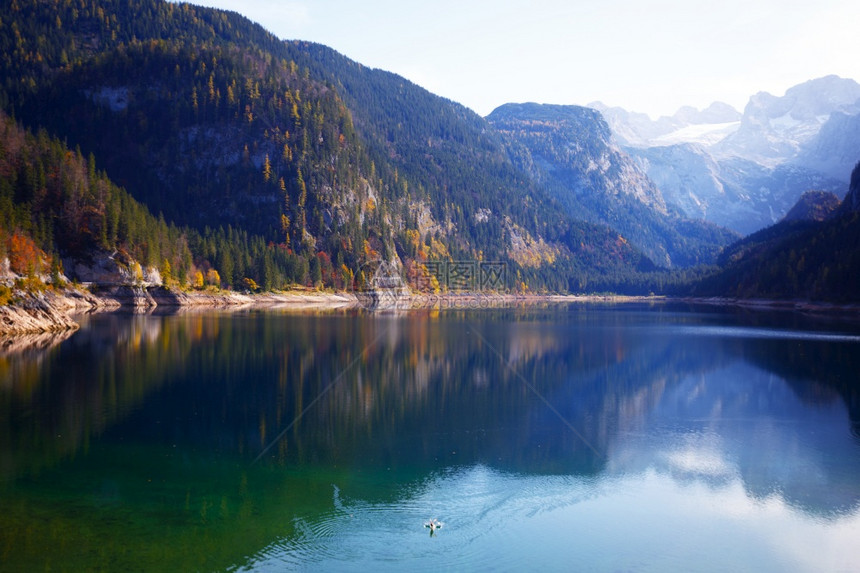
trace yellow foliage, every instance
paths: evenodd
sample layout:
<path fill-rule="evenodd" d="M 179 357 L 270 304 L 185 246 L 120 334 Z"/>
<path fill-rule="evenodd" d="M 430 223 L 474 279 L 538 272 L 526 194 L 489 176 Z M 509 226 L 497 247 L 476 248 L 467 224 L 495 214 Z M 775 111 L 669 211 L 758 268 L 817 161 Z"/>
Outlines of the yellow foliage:
<path fill-rule="evenodd" d="M 139 262 L 135 261 L 131 263 L 130 269 L 133 275 L 135 282 L 139 283 L 143 282 L 143 270 Z"/>
<path fill-rule="evenodd" d="M 443 260 L 446 259 L 451 259 L 450 254 L 445 244 L 431 237 L 430 244 L 430 256 L 435 259 Z"/>
<path fill-rule="evenodd" d="M 431 274 L 430 279 L 430 283 L 431 289 L 433 294 L 439 294 L 441 289 L 440 284 L 436 276 Z"/>
<path fill-rule="evenodd" d="M 210 285 L 217 287 L 220 287 L 221 281 L 220 276 L 217 270 L 213 269 L 208 269 L 206 276 L 206 282 Z"/>
<path fill-rule="evenodd" d="M 367 240 L 364 240 L 363 250 L 366 260 L 376 260 L 379 256 L 377 252 L 372 248 Z"/>
<path fill-rule="evenodd" d="M 420 237 L 420 233 L 416 230 L 408 229 L 405 234 L 409 243 L 417 248 L 419 241 Z"/>
<path fill-rule="evenodd" d="M 354 277 L 354 273 L 345 264 L 341 264 L 341 274 L 343 282 L 344 287 L 348 289 L 352 288 L 353 284 Z"/>

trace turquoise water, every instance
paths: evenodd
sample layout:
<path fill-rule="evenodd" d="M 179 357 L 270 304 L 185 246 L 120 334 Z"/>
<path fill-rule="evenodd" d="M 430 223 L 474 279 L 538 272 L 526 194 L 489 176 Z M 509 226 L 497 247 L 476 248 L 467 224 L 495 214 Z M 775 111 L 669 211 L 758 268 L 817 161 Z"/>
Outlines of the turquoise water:
<path fill-rule="evenodd" d="M 367 314 L 356 312 L 289 314 L 278 310 L 149 315 L 93 315 L 73 335 L 8 346 L 0 354 L 0 569 L 12 571 L 150 570 L 397 570 L 432 567 L 454 570 L 811 571 L 856 570 L 860 553 L 860 329 L 855 323 L 824 322 L 789 314 L 744 313 L 666 305 L 638 306 L 557 305 L 545 308 Z M 434 533 L 424 525 L 432 518 L 443 523 Z"/>

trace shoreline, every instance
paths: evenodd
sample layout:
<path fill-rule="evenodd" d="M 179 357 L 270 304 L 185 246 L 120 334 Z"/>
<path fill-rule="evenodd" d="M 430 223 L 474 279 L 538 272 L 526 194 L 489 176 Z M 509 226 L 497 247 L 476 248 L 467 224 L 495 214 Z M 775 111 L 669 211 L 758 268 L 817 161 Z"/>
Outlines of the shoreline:
<path fill-rule="evenodd" d="M 173 310 L 186 309 L 259 307 L 274 307 L 294 309 L 331 309 L 355 307 L 359 305 L 357 298 L 347 293 L 332 293 L 309 291 L 292 291 L 280 293 L 245 294 L 233 291 L 213 292 L 187 292 L 162 288 L 147 289 L 142 287 L 121 286 L 100 288 L 95 293 L 68 287 L 59 292 L 49 289 L 39 292 L 16 292 L 17 301 L 0 307 L 0 337 L 6 338 L 77 330 L 80 326 L 73 318 L 78 315 L 127 310 L 136 313 L 150 312 L 159 309 Z"/>
<path fill-rule="evenodd" d="M 696 297 L 680 297 L 667 300 L 687 303 L 721 307 L 735 307 L 754 310 L 794 312 L 826 316 L 839 315 L 854 318 L 860 318 L 860 303 L 832 303 L 820 301 L 764 299 L 744 299 L 717 297 L 700 298 Z"/>
<path fill-rule="evenodd" d="M 135 312 L 150 312 L 159 309 L 176 312 L 180 309 L 204 309 L 260 307 L 293 310 L 326 310 L 362 308 L 362 301 L 354 293 L 317 291 L 301 289 L 274 293 L 246 294 L 234 291 L 180 291 L 159 287 L 111 286 L 98 288 L 93 292 L 68 287 L 60 292 L 50 289 L 33 293 L 16 293 L 19 298 L 15 303 L 0 307 L 0 336 L 7 338 L 28 335 L 76 330 L 80 326 L 73 318 L 77 315 L 128 310 Z M 619 295 L 596 295 L 447 293 L 431 295 L 416 293 L 401 296 L 393 307 L 380 309 L 398 311 L 429 309 L 460 309 L 495 308 L 508 305 L 528 305 L 563 303 L 683 303 L 766 311 L 781 311 L 833 316 L 860 317 L 860 304 L 842 304 L 796 300 L 738 299 L 719 297 L 682 297 Z"/>

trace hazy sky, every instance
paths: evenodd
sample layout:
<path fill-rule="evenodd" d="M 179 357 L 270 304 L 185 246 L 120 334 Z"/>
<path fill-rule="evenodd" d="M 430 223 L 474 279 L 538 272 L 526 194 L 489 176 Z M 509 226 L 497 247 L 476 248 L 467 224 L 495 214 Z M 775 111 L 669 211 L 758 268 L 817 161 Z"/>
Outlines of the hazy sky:
<path fill-rule="evenodd" d="M 529 101 L 564 104 L 586 104 L 595 100 L 656 116 L 673 113 L 681 105 L 705 106 L 718 99 L 742 110 L 749 96 L 761 90 L 781 96 L 789 86 L 832 73 L 860 81 L 860 0 L 541 0 L 515 1 L 423 0 L 202 0 L 192 2 L 241 12 L 281 38 L 320 42 L 363 64 L 398 73 L 437 94 L 453 99 L 484 115 L 503 103 Z"/>

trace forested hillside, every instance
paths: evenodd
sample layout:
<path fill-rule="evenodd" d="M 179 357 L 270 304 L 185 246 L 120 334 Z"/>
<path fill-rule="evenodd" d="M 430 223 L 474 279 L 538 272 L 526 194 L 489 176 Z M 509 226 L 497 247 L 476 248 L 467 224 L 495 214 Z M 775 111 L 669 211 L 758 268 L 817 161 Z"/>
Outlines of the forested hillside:
<path fill-rule="evenodd" d="M 829 218 L 818 220 L 811 216 L 803 220 L 786 220 L 749 236 L 727 249 L 720 261 L 723 270 L 694 288 L 695 294 L 710 296 L 716 295 L 746 298 L 795 299 L 840 302 L 857 302 L 860 297 L 860 212 L 857 208 L 860 191 L 860 164 L 852 172 L 850 190 L 843 203 Z"/>
<path fill-rule="evenodd" d="M 52 275 L 55 283 L 65 270 L 63 261 L 94 265 L 96 259 L 111 259 L 112 272 L 125 275 L 130 282 L 145 282 L 145 269 L 154 269 L 165 284 L 193 287 L 232 285 L 243 288 L 246 277 L 266 289 L 283 288 L 290 283 L 308 281 L 309 267 L 303 259 L 277 247 L 267 245 L 262 238 L 231 228 L 206 229 L 203 233 L 167 223 L 110 181 L 104 172 L 97 169 L 94 157 L 84 158 L 80 151 L 69 150 L 63 143 L 42 131 L 35 135 L 26 132 L 0 111 L 0 259 L 9 258 L 11 272 L 26 277 Z"/>
<path fill-rule="evenodd" d="M 362 174 L 374 171 L 352 132 L 350 116 L 333 91 L 299 71 L 292 62 L 273 56 L 270 50 L 282 51 L 280 42 L 243 18 L 207 9 L 156 2 L 81 2 L 73 3 L 12 3 L 11 13 L 17 15 L 11 28 L 26 30 L 4 61 L 5 99 L 18 118 L 33 128 L 44 128 L 95 155 L 112 179 L 128 188 L 135 197 L 177 224 L 189 225 L 205 234 L 208 228 L 233 226 L 229 234 L 257 235 L 266 244 L 279 245 L 287 254 L 298 253 L 312 272 L 320 258 L 340 270 L 345 263 L 350 270 L 358 266 L 358 257 L 364 250 L 388 254 L 392 241 L 383 228 L 384 204 L 377 210 L 372 189 Z M 233 285 L 231 255 L 219 252 L 216 256 L 225 285 Z M 292 276 L 300 281 L 306 272 Z"/>
<path fill-rule="evenodd" d="M 392 261 L 407 278 L 425 276 L 432 261 L 494 261 L 506 264 L 505 288 L 518 291 L 657 293 L 682 292 L 684 284 L 712 271 L 705 268 L 735 236 L 721 228 L 681 218 L 637 167 L 611 142 L 606 124 L 596 112 L 573 106 L 504 105 L 487 120 L 396 75 L 367 68 L 326 47 L 304 42 L 283 42 L 238 14 L 157 0 L 1 0 L 0 7 L 0 96 L 3 158 L 0 184 L 2 248 L 16 274 L 69 274 L 110 258 L 131 278 L 156 273 L 169 284 L 199 286 L 201 282 L 236 288 L 284 289 L 294 285 L 347 289 L 364 283 L 362 271 L 370 261 Z M 854 299 L 856 213 L 842 209 L 839 216 L 820 223 L 788 222 L 739 242 L 722 255 L 723 270 L 694 289 L 700 294 Z"/>
<path fill-rule="evenodd" d="M 501 137 L 481 118 L 461 106 L 438 97 L 393 74 L 365 68 L 327 48 L 305 43 L 284 43 L 238 14 L 157 0 L 77 0 L 49 2 L 4 1 L 0 25 L 0 103 L 30 130 L 44 129 L 90 156 L 118 184 L 167 222 L 206 236 L 220 234 L 264 245 L 267 251 L 301 259 L 297 269 L 277 271 L 287 281 L 338 286 L 373 259 L 393 260 L 409 271 L 431 260 L 495 260 L 507 263 L 511 286 L 567 291 L 621 283 L 649 289 L 640 272 L 654 267 L 625 236 L 605 226 L 581 222 L 564 210 L 555 198 L 511 162 Z M 235 257 L 220 249 L 209 259 L 229 286 L 238 280 Z M 253 256 L 243 267 L 267 268 Z M 279 287 L 280 280 L 261 279 L 265 285 Z M 66 245 L 61 241 L 55 247 L 65 255 Z"/>

